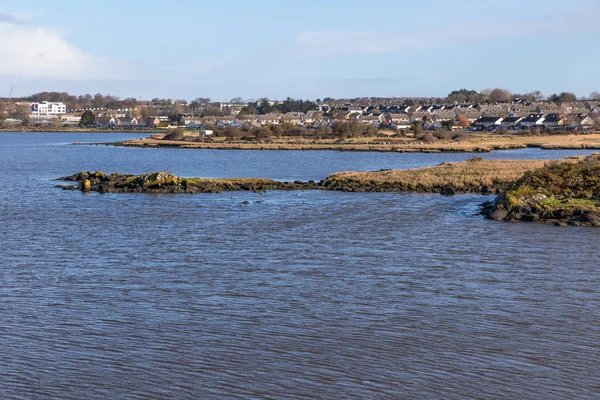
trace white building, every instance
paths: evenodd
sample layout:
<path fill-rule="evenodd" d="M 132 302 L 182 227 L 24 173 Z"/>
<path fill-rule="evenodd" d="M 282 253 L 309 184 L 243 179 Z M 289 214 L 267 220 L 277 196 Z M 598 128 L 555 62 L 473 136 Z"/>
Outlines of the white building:
<path fill-rule="evenodd" d="M 49 102 L 46 101 L 38 103 L 31 103 L 31 115 L 55 115 L 66 114 L 66 106 L 64 103 L 56 102 Z"/>

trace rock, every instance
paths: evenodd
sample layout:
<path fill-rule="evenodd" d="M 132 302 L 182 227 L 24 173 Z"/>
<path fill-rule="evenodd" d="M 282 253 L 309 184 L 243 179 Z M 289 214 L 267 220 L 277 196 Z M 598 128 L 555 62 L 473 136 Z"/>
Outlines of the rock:
<path fill-rule="evenodd" d="M 452 196 L 456 194 L 454 188 L 450 187 L 445 187 L 440 190 L 440 194 L 443 195 L 448 196 Z"/>
<path fill-rule="evenodd" d="M 491 194 L 493 193 L 493 189 L 488 186 L 483 186 L 481 189 L 481 193 L 484 194 Z"/>
<path fill-rule="evenodd" d="M 496 208 L 489 212 L 487 215 L 489 219 L 499 221 L 506 220 L 508 215 L 508 211 L 502 207 L 496 207 Z"/>
<path fill-rule="evenodd" d="M 57 185 L 54 187 L 59 188 L 64 190 L 68 190 L 71 191 L 76 189 L 75 186 L 71 185 Z"/>
<path fill-rule="evenodd" d="M 523 221 L 532 222 L 539 222 L 541 218 L 540 217 L 538 214 L 532 213 L 531 214 L 527 214 L 525 215 L 521 218 Z"/>
<path fill-rule="evenodd" d="M 90 192 L 91 190 L 91 181 L 88 179 L 84 179 L 80 184 L 80 190 L 83 192 Z"/>

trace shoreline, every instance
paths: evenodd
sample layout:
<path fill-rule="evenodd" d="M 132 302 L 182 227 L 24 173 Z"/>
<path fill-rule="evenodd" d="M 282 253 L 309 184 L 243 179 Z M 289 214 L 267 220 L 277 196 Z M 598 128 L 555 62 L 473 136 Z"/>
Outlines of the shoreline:
<path fill-rule="evenodd" d="M 305 151 L 312 150 L 374 152 L 423 153 L 441 153 L 445 152 L 464 153 L 487 153 L 492 151 L 515 150 L 530 148 L 539 148 L 543 150 L 600 150 L 600 134 L 589 134 L 587 135 L 553 135 L 529 137 L 525 136 L 513 136 L 503 137 L 487 135 L 473 135 L 468 141 L 454 142 L 425 143 L 406 138 L 400 139 L 365 138 L 359 139 L 349 139 L 342 142 L 330 140 L 283 140 L 267 142 L 245 141 L 226 142 L 221 140 L 205 141 L 173 140 L 146 138 L 113 142 L 75 142 L 74 145 L 91 145 L 121 147 L 197 149 L 228 150 L 300 150 Z"/>

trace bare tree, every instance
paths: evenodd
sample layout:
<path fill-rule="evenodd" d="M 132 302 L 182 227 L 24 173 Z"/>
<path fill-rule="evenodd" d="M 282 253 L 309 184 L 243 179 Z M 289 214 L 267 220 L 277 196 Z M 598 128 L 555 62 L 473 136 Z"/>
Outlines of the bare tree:
<path fill-rule="evenodd" d="M 494 102 L 505 102 L 510 100 L 511 96 L 511 92 L 505 89 L 497 88 L 491 91 L 489 95 L 489 101 Z"/>
<path fill-rule="evenodd" d="M 600 100 L 600 92 L 596 91 L 595 91 L 591 93 L 589 97 L 592 100 Z"/>

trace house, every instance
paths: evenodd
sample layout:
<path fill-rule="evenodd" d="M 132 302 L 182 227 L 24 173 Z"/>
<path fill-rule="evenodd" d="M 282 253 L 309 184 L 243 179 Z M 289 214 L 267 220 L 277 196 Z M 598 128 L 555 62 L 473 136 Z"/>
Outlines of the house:
<path fill-rule="evenodd" d="M 473 124 L 483 116 L 483 113 L 475 109 L 470 109 L 469 111 L 463 112 L 457 114 L 457 119 L 459 115 L 465 115 L 467 118 L 470 124 Z"/>
<path fill-rule="evenodd" d="M 411 117 L 407 114 L 401 113 L 396 114 L 385 114 L 385 122 L 388 126 L 393 124 L 398 129 L 409 129 L 412 125 L 411 121 Z"/>
<path fill-rule="evenodd" d="M 582 114 L 578 114 L 576 118 L 577 125 L 576 128 L 583 130 L 590 130 L 594 129 L 595 125 L 595 121 L 592 117 L 591 115 Z"/>
<path fill-rule="evenodd" d="M 509 116 L 524 116 L 528 115 L 532 113 L 537 113 L 535 104 L 516 103 L 511 106 L 511 107 L 509 111 Z"/>
<path fill-rule="evenodd" d="M 424 130 L 434 130 L 441 129 L 443 125 L 442 124 L 440 121 L 432 121 L 431 120 L 423 122 L 422 126 Z"/>
<path fill-rule="evenodd" d="M 116 119 L 107 115 L 99 117 L 96 120 L 96 124 L 99 128 L 106 129 L 112 129 L 116 127 L 117 123 Z"/>
<path fill-rule="evenodd" d="M 305 123 L 308 124 L 312 124 L 317 121 L 322 121 L 323 119 L 323 113 L 319 111 L 311 110 L 306 113 L 305 118 Z"/>
<path fill-rule="evenodd" d="M 266 114 L 259 117 L 258 121 L 261 126 L 270 125 L 277 125 L 281 123 L 281 115 L 276 113 L 268 113 L 270 114 Z"/>
<path fill-rule="evenodd" d="M 121 118 L 117 118 L 117 126 L 120 128 L 127 129 L 131 129 L 137 126 L 138 121 L 134 118 L 125 117 Z"/>
<path fill-rule="evenodd" d="M 455 111 L 449 110 L 442 109 L 435 111 L 432 115 L 432 119 L 435 120 L 442 121 L 455 120 L 457 119 L 457 115 Z"/>
<path fill-rule="evenodd" d="M 71 115 L 63 115 L 61 118 L 61 125 L 65 127 L 78 127 L 81 121 L 81 116 Z"/>
<path fill-rule="evenodd" d="M 211 130 L 199 130 L 200 136 L 205 137 L 212 136 L 214 132 Z"/>
<path fill-rule="evenodd" d="M 561 113 L 562 111 L 560 106 L 554 103 L 550 103 L 546 102 L 542 103 L 541 102 L 539 103 L 533 103 L 536 105 L 535 109 L 535 113 L 540 114 L 542 114 Z"/>
<path fill-rule="evenodd" d="M 359 121 L 360 122 L 366 125 L 376 126 L 380 126 L 381 122 L 380 118 L 376 116 L 366 116 L 362 115 L 364 116 L 360 116 Z"/>
<path fill-rule="evenodd" d="M 30 114 L 30 123 L 34 124 L 35 125 L 51 125 L 55 123 L 60 121 L 58 116 L 56 115 L 46 115 Z"/>
<path fill-rule="evenodd" d="M 4 120 L 4 124 L 11 126 L 19 126 L 23 124 L 23 120 L 11 118 L 8 118 Z"/>
<path fill-rule="evenodd" d="M 544 119 L 544 114 L 538 114 L 540 113 L 536 114 L 532 114 L 522 119 L 519 123 L 522 129 L 528 129 L 536 126 L 540 126 L 543 124 L 545 117 Z"/>
<path fill-rule="evenodd" d="M 418 122 L 426 121 L 431 119 L 431 115 L 429 112 L 425 111 L 419 111 L 411 114 L 409 119 L 411 123 Z"/>
<path fill-rule="evenodd" d="M 480 112 L 484 113 L 488 116 L 498 116 L 506 114 L 510 111 L 510 104 L 506 103 L 502 103 L 500 104 L 480 104 L 476 107 Z"/>
<path fill-rule="evenodd" d="M 145 126 L 148 128 L 154 128 L 159 126 L 161 122 L 159 118 L 157 117 L 147 117 L 143 120 L 145 121 Z"/>
<path fill-rule="evenodd" d="M 497 126 L 500 126 L 503 120 L 503 118 L 499 117 L 483 117 L 483 116 L 478 120 L 476 121 L 475 125 L 481 129 L 484 130 Z"/>
<path fill-rule="evenodd" d="M 504 118 L 501 123 L 501 127 L 511 130 L 515 129 L 523 118 L 518 116 L 511 116 Z"/>
<path fill-rule="evenodd" d="M 582 114 L 586 113 L 590 111 L 586 103 L 584 102 L 577 101 L 575 102 L 565 102 L 560 105 L 560 108 L 563 113 L 570 114 Z"/>
<path fill-rule="evenodd" d="M 565 124 L 565 120 L 564 119 L 561 115 L 557 113 L 552 113 L 554 114 L 550 114 L 546 115 L 545 120 L 544 118 L 543 125 L 547 128 L 557 130 L 563 128 Z"/>
<path fill-rule="evenodd" d="M 190 121 L 185 124 L 186 129 L 196 129 L 200 128 L 200 124 L 197 123 L 193 121 Z"/>
<path fill-rule="evenodd" d="M 31 114 L 36 115 L 57 115 L 66 114 L 67 110 L 65 104 L 60 102 L 52 102 L 44 101 L 39 103 L 31 103 L 30 106 Z"/>
<path fill-rule="evenodd" d="M 289 112 L 291 113 L 286 113 L 281 116 L 281 122 L 283 123 L 287 123 L 295 125 L 302 125 L 304 122 L 305 114 L 303 113 L 299 113 Z"/>

